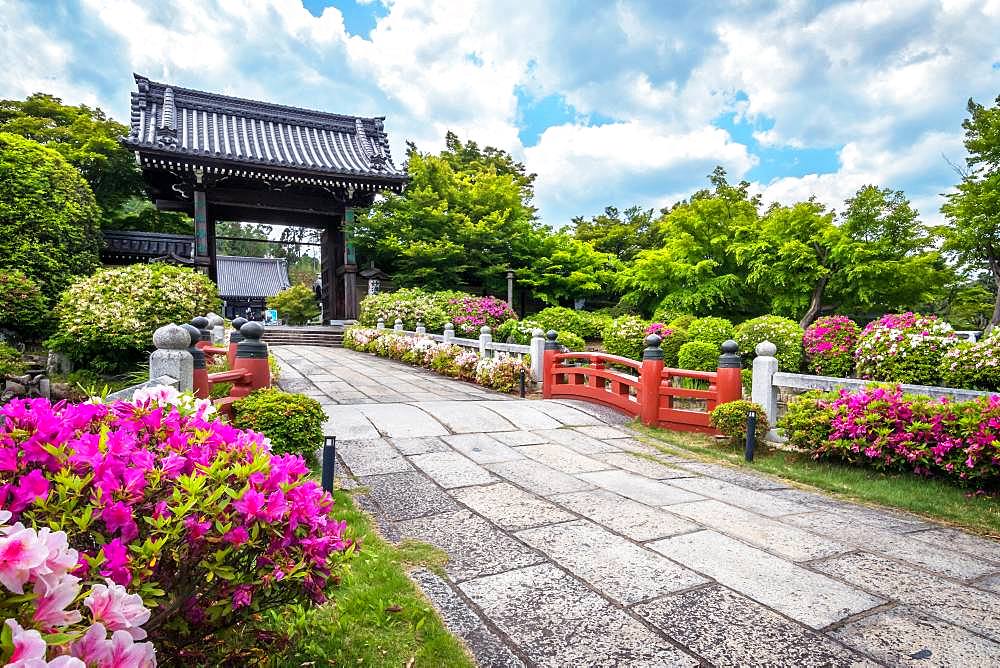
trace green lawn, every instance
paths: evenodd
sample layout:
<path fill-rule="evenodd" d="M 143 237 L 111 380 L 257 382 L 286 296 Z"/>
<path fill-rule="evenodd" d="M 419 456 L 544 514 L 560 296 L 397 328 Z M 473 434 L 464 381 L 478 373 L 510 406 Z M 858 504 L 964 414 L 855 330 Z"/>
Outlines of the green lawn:
<path fill-rule="evenodd" d="M 347 520 L 351 534 L 359 538 L 362 546 L 352 560 L 350 569 L 329 604 L 304 612 L 286 609 L 272 616 L 267 625 L 278 634 L 291 634 L 290 642 L 278 656 L 273 657 L 274 664 L 282 666 L 350 666 L 462 668 L 476 666 L 462 643 L 448 631 L 430 604 L 405 573 L 408 567 L 423 566 L 438 572 L 448 559 L 444 553 L 430 545 L 413 541 L 404 541 L 398 546 L 392 546 L 375 533 L 369 516 L 355 508 L 349 494 L 338 490 L 335 495 L 341 518 Z"/>
<path fill-rule="evenodd" d="M 636 422 L 633 427 L 648 437 L 646 441 L 667 454 L 677 454 L 715 462 L 720 462 L 773 475 L 794 482 L 819 488 L 839 497 L 868 504 L 876 504 L 904 510 L 950 524 L 963 527 L 982 534 L 1000 538 L 1000 501 L 996 497 L 972 496 L 969 491 L 944 481 L 921 478 L 908 473 L 888 474 L 864 468 L 814 460 L 806 454 L 771 449 L 762 451 L 758 448 L 753 463 L 745 462 L 742 449 L 717 443 L 714 439 L 705 436 L 646 427 Z"/>

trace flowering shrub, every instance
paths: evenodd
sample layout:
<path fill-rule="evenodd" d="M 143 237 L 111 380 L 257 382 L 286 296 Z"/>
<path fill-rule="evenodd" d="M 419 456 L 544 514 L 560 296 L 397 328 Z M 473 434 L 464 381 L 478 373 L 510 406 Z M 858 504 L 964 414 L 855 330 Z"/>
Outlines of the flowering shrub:
<path fill-rule="evenodd" d="M 767 434 L 770 428 L 768 418 L 764 409 L 758 404 L 744 400 L 738 400 L 718 405 L 711 413 L 710 418 L 711 425 L 724 435 L 729 436 L 735 444 L 746 440 L 748 415 L 753 410 L 756 414 L 756 422 L 755 433 L 758 440 L 762 440 Z"/>
<path fill-rule="evenodd" d="M 0 328 L 13 331 L 21 338 L 35 338 L 51 324 L 45 297 L 37 283 L 20 271 L 11 269 L 0 269 L 0 294 L 4 297 L 0 301 Z"/>
<path fill-rule="evenodd" d="M 528 382 L 532 378 L 529 367 L 520 358 L 502 354 L 495 357 L 480 359 L 475 368 L 476 379 L 478 383 L 506 393 L 513 392 L 519 385 L 519 380 L 522 370 Z"/>
<path fill-rule="evenodd" d="M 804 333 L 803 344 L 809 371 L 815 374 L 840 377 L 849 377 L 854 370 L 854 353 L 861 330 L 857 323 L 844 316 L 825 316 L 816 320 Z"/>
<path fill-rule="evenodd" d="M 537 328 L 546 333 L 550 328 L 543 327 L 541 323 L 534 320 L 512 320 L 505 322 L 497 328 L 494 337 L 496 341 L 526 345 L 530 343 L 532 336 L 532 331 Z M 584 339 L 571 331 L 557 329 L 557 341 L 571 351 L 582 351 L 586 348 Z"/>
<path fill-rule="evenodd" d="M 705 317 L 692 320 L 686 329 L 688 336 L 691 341 L 700 341 L 712 344 L 717 348 L 725 341 L 733 338 L 733 325 L 728 319 L 717 317 Z"/>
<path fill-rule="evenodd" d="M 375 341 L 385 334 L 393 331 L 385 329 L 380 330 L 371 328 L 366 328 L 358 326 L 347 327 L 344 333 L 343 340 L 344 347 L 350 349 L 365 352 L 372 352 Z"/>
<path fill-rule="evenodd" d="M 135 367 L 152 347 L 152 332 L 167 323 L 185 323 L 197 315 L 218 309 L 219 303 L 217 288 L 206 276 L 191 269 L 159 263 L 132 265 L 101 270 L 92 276 L 75 281 L 63 294 L 57 309 L 58 325 L 48 344 L 51 348 L 63 352 L 79 366 L 105 372 L 129 370 Z"/>
<path fill-rule="evenodd" d="M 1000 390 L 1000 334 L 991 333 L 991 335 L 975 343 L 963 342 L 947 350 L 941 362 L 939 371 L 944 385 L 952 387 L 985 390 Z"/>
<path fill-rule="evenodd" d="M 460 352 L 455 358 L 454 362 L 460 377 L 467 380 L 475 380 L 479 357 L 475 352 Z"/>
<path fill-rule="evenodd" d="M 233 425 L 238 428 L 262 433 L 269 439 L 273 452 L 281 454 L 289 453 L 299 455 L 312 465 L 316 462 L 316 453 L 323 441 L 322 425 L 327 418 L 320 404 L 313 398 L 300 394 L 287 393 L 275 388 L 260 389 L 233 403 Z"/>
<path fill-rule="evenodd" d="M 666 367 L 672 368 L 676 368 L 678 364 L 678 355 L 681 346 L 688 342 L 687 333 L 682 329 L 676 328 L 672 328 L 662 323 L 654 322 L 647 327 L 645 331 L 645 335 L 654 334 L 661 337 L 661 343 L 660 347 L 664 355 L 664 363 Z"/>
<path fill-rule="evenodd" d="M 599 338 L 603 330 L 613 318 L 605 314 L 559 307 L 549 307 L 532 316 L 532 320 L 541 323 L 541 327 L 545 332 L 551 329 L 561 332 L 570 332 L 585 340 Z"/>
<path fill-rule="evenodd" d="M 467 297 L 451 300 L 451 320 L 454 324 L 456 333 L 479 336 L 481 326 L 489 326 L 491 330 L 508 320 L 516 318 L 513 310 L 507 302 L 490 296 L 482 297 Z"/>
<path fill-rule="evenodd" d="M 718 368 L 720 353 L 720 348 L 712 343 L 701 341 L 689 341 L 681 346 L 678 352 L 678 368 L 683 369 L 701 371 L 714 371 Z"/>
<path fill-rule="evenodd" d="M 803 330 L 796 321 L 778 316 L 765 315 L 744 322 L 733 329 L 733 337 L 737 342 L 744 360 L 748 362 L 756 356 L 755 349 L 756 345 L 766 340 L 774 344 L 777 349 L 775 356 L 780 370 L 790 372 L 799 372 L 802 364 L 803 350 Z"/>
<path fill-rule="evenodd" d="M 0 601 L 6 617 L 0 651 L 5 666 L 60 666 L 64 668 L 84 668 L 88 666 L 156 666 L 155 651 L 151 642 L 137 642 L 147 637 L 143 627 L 152 614 L 138 595 L 131 594 L 122 586 L 110 580 L 82 585 L 82 579 L 72 573 L 78 569 L 80 553 L 70 546 L 67 532 L 43 528 L 37 531 L 18 522 L 10 526 L 11 512 L 3 509 L 0 513 L 0 583 L 5 591 L 0 591 Z M 85 585 L 89 590 L 80 601 Z M 83 624 L 84 613 L 89 623 Z"/>
<path fill-rule="evenodd" d="M 860 378 L 882 381 L 931 385 L 938 383 L 940 364 L 946 350 L 959 342 L 950 325 L 934 316 L 926 316 L 908 312 L 901 314 L 888 314 L 870 323 L 864 329 L 859 339 L 855 354 L 857 373 Z"/>
<path fill-rule="evenodd" d="M 5 342 L 0 341 L 0 381 L 6 374 L 17 375 L 22 374 L 26 370 L 26 366 L 19 351 Z"/>
<path fill-rule="evenodd" d="M 13 401 L 0 408 L 0 505 L 13 513 L 14 520 L 67 533 L 69 542 L 80 552 L 73 575 L 89 581 L 102 577 L 134 590 L 153 611 L 144 627 L 155 642 L 168 647 L 193 642 L 269 608 L 302 598 L 321 601 L 350 544 L 344 535 L 345 525 L 332 517 L 333 499 L 312 480 L 301 456 L 271 454 L 267 440 L 260 434 L 243 431 L 215 419 L 210 403 L 177 394 L 175 390 L 158 388 L 137 392 L 132 402 L 67 404 L 38 399 Z"/>
<path fill-rule="evenodd" d="M 380 318 L 384 320 L 386 327 L 391 328 L 397 318 L 402 320 L 405 329 L 414 330 L 417 322 L 422 322 L 429 332 L 442 332 L 445 324 L 450 321 L 454 310 L 454 301 L 472 297 L 466 293 L 453 291 L 427 292 L 418 288 L 409 288 L 396 291 L 367 296 L 360 302 L 359 323 L 373 328 Z"/>
<path fill-rule="evenodd" d="M 985 396 L 974 400 L 958 402 L 903 394 L 900 387 L 871 387 L 858 392 L 843 390 L 825 393 L 813 392 L 805 394 L 790 402 L 787 414 L 778 422 L 792 446 L 809 452 L 816 458 L 830 458 L 873 467 L 880 470 L 908 470 L 921 475 L 935 474 L 978 486 L 996 488 L 1000 481 L 1000 395 Z"/>
<path fill-rule="evenodd" d="M 605 349 L 608 353 L 636 360 L 641 360 L 646 333 L 647 323 L 638 317 L 632 316 L 622 316 L 611 321 L 605 328 L 602 335 Z"/>

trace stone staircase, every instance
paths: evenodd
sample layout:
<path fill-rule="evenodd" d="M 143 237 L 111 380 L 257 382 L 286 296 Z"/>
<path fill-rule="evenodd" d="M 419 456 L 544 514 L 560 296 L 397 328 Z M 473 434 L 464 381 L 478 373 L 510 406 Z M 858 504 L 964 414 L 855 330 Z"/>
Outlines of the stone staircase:
<path fill-rule="evenodd" d="M 268 325 L 261 340 L 270 345 L 307 345 L 329 347 L 342 347 L 344 325 L 316 326 L 280 326 Z"/>

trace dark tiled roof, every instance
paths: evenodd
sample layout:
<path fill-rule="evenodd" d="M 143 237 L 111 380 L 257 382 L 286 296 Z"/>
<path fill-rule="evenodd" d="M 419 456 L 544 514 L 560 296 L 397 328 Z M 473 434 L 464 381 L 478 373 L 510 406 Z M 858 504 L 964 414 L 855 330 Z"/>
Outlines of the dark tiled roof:
<path fill-rule="evenodd" d="M 255 176 L 284 176 L 290 180 L 331 185 L 400 189 L 407 177 L 393 165 L 382 117 L 366 118 L 333 114 L 225 96 L 158 83 L 134 74 L 138 90 L 131 95 L 131 133 L 122 141 L 126 146 L 141 153 L 156 153 L 142 156 L 146 164 L 173 167 L 175 162 L 183 169 L 200 162 L 225 164 L 224 172 Z"/>
<path fill-rule="evenodd" d="M 287 265 L 285 259 L 225 256 L 219 255 L 217 259 L 217 280 L 220 297 L 267 297 L 275 295 L 290 286 L 287 270 Z"/>
<path fill-rule="evenodd" d="M 102 259 L 108 262 L 132 262 L 160 258 L 172 258 L 178 260 L 190 260 L 192 256 L 193 236 L 133 231 L 103 230 L 102 234 L 104 243 L 101 253 Z"/>

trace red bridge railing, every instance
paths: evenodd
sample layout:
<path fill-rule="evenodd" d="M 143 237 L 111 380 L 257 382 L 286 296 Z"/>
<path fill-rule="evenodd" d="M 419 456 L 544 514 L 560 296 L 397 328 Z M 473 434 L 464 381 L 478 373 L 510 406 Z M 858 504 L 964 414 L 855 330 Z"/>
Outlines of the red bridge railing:
<path fill-rule="evenodd" d="M 555 331 L 547 333 L 543 367 L 543 398 L 574 398 L 610 406 L 640 419 L 644 424 L 677 430 L 716 433 L 709 423 L 709 415 L 716 405 L 742 398 L 741 361 L 734 340 L 723 343 L 718 369 L 712 373 L 664 367 L 660 336 L 650 334 L 647 338 L 642 362 L 618 356 L 592 352 L 562 352 Z M 683 379 L 701 381 L 699 385 L 707 384 L 707 388 L 682 387 Z M 692 408 L 691 403 L 704 404 L 704 409 Z"/>

